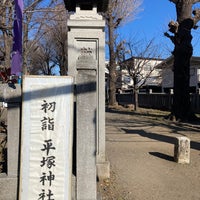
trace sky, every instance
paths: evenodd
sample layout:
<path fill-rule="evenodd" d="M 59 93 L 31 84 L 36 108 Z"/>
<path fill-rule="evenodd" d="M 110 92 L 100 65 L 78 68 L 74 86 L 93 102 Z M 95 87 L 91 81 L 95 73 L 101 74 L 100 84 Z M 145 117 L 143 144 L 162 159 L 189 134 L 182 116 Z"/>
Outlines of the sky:
<path fill-rule="evenodd" d="M 131 36 L 129 35 L 136 35 L 136 38 L 141 39 L 150 40 L 154 38 L 157 45 L 158 44 L 162 49 L 162 58 L 166 58 L 171 55 L 171 51 L 173 51 L 173 45 L 170 40 L 166 37 L 164 36 L 164 32 L 168 31 L 168 23 L 172 20 L 176 21 L 176 12 L 174 3 L 173 3 L 168 0 L 143 0 L 143 4 L 142 7 L 143 11 L 138 14 L 135 20 L 121 27 L 120 26 L 119 32 L 122 37 L 123 38 L 127 38 Z M 200 27 L 199 29 L 192 31 L 193 38 L 194 56 L 200 56 Z M 195 7 L 196 7 L 200 5 L 195 5 Z"/>

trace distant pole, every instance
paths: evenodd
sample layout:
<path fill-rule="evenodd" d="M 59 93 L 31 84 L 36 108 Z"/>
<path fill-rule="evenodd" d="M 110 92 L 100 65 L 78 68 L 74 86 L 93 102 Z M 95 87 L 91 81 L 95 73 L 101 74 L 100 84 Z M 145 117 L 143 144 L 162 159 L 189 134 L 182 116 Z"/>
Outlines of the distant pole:
<path fill-rule="evenodd" d="M 23 0 L 15 0 L 15 15 L 13 31 L 14 35 L 13 42 L 12 56 L 11 71 L 11 75 L 15 75 L 20 76 L 22 71 L 22 32 L 23 8 Z"/>

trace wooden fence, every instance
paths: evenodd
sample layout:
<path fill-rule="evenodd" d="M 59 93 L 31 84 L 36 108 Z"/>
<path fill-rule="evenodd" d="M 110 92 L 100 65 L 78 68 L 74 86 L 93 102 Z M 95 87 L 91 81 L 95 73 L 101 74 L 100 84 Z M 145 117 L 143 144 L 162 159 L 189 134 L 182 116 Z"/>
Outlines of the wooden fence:
<path fill-rule="evenodd" d="M 171 110 L 171 108 L 173 101 L 173 96 L 172 94 L 156 93 L 149 94 L 145 93 L 140 93 L 138 97 L 139 107 L 151 108 L 155 109 L 166 110 Z M 116 97 L 119 104 L 133 104 L 134 102 L 134 95 L 131 93 L 128 93 L 124 94 L 117 94 Z M 200 113 L 200 95 L 198 94 L 192 94 L 190 95 L 191 99 L 191 104 L 192 108 L 195 112 L 196 113 Z"/>

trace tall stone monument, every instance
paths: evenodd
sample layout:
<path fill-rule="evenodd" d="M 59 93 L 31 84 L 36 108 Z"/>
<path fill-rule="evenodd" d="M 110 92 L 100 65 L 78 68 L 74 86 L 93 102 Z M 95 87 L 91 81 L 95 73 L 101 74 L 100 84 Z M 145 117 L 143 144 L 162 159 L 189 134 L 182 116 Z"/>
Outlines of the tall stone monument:
<path fill-rule="evenodd" d="M 77 183 L 77 199 L 97 199 L 96 188 L 96 181 L 97 175 L 100 179 L 109 178 L 109 162 L 106 161 L 105 150 L 105 34 L 104 30 L 105 26 L 105 22 L 102 16 L 97 13 L 106 11 L 108 4 L 108 0 L 65 0 L 66 9 L 71 13 L 68 22 L 69 31 L 68 34 L 68 69 L 69 75 L 75 77 L 76 91 L 76 157 L 77 171 L 76 169 Z"/>

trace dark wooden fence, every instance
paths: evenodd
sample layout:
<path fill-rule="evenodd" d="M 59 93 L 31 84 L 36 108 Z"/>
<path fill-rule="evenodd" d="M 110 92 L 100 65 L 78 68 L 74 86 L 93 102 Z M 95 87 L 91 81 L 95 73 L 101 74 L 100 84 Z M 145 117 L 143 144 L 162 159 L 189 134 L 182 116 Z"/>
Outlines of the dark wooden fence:
<path fill-rule="evenodd" d="M 164 110 L 170 110 L 173 102 L 173 96 L 172 94 L 156 93 L 149 94 L 145 93 L 140 93 L 138 97 L 139 107 L 150 108 Z M 119 104 L 133 104 L 134 102 L 134 95 L 130 93 L 126 93 L 124 94 L 117 94 L 117 96 L 116 97 Z M 191 94 L 191 104 L 192 108 L 195 112 L 196 113 L 200 113 L 200 95 L 198 94 Z"/>

